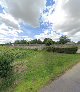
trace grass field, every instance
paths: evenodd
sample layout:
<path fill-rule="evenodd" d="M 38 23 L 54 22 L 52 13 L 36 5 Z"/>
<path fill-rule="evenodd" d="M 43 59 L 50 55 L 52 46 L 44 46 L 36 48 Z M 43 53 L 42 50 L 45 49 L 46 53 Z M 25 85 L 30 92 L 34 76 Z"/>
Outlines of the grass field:
<path fill-rule="evenodd" d="M 5 81 L 3 86 L 3 81 L 4 80 L 0 79 L 0 92 L 38 92 L 40 88 L 46 85 L 51 81 L 55 79 L 65 72 L 67 70 L 80 61 L 80 54 L 62 54 L 49 52 L 43 51 L 38 51 L 23 49 L 17 48 L 1 47 L 0 46 L 0 51 L 4 51 L 6 50 L 14 54 L 15 56 L 15 60 L 13 64 L 14 68 L 14 75 L 12 77 L 13 81 L 11 86 L 10 84 L 8 87 L 8 80 L 6 84 Z"/>

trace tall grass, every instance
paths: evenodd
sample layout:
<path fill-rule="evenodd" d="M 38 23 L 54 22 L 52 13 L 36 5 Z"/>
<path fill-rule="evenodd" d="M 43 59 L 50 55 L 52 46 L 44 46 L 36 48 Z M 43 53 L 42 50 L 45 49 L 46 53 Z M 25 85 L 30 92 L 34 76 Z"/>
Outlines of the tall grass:
<path fill-rule="evenodd" d="M 30 50 L 15 48 L 9 48 L 3 47 L 9 51 L 11 51 L 15 56 L 15 62 L 13 63 L 14 65 L 14 70 L 16 70 L 15 74 L 14 75 L 15 80 L 11 86 L 5 91 L 8 92 L 38 92 L 40 88 L 47 84 L 49 82 L 55 79 L 62 74 L 68 69 L 70 68 L 74 65 L 80 61 L 80 54 L 62 54 L 50 52 L 44 51 L 38 51 Z M 1 47 L 2 49 L 1 50 L 4 48 L 2 47 Z M 5 92 L 4 89 L 3 92 Z"/>

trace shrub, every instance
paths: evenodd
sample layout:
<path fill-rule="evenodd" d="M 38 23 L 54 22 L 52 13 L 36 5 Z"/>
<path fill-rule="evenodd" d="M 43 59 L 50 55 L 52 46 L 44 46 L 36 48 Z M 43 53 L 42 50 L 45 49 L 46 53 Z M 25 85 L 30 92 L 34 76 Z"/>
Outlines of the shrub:
<path fill-rule="evenodd" d="M 53 47 L 49 46 L 47 46 L 43 49 L 49 52 L 53 51 Z"/>
<path fill-rule="evenodd" d="M 59 48 L 61 47 L 57 48 L 59 47 L 55 47 L 47 46 L 49 47 L 45 47 L 45 50 L 49 52 L 53 52 L 62 53 L 71 54 L 75 54 L 78 49 L 78 47 L 67 47 Z"/>
<path fill-rule="evenodd" d="M 6 52 L 1 52 L 0 55 L 0 76 L 1 78 L 5 78 L 11 75 L 12 71 L 12 65 L 11 65 L 14 60 L 13 54 Z"/>
<path fill-rule="evenodd" d="M 70 48 L 65 48 L 64 51 L 64 53 L 73 54 L 75 54 L 78 49 L 78 47 L 68 47 Z"/>
<path fill-rule="evenodd" d="M 34 51 L 38 51 L 38 48 L 34 48 Z"/>
<path fill-rule="evenodd" d="M 53 52 L 64 53 L 64 49 L 66 48 L 55 48 L 55 51 Z"/>

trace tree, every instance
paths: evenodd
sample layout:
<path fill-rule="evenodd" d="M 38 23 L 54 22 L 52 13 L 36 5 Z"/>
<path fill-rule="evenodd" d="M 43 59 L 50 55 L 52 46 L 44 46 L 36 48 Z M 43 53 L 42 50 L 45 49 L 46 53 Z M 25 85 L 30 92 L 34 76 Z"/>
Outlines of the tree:
<path fill-rule="evenodd" d="M 42 42 L 39 38 L 37 41 L 37 44 L 42 44 Z"/>
<path fill-rule="evenodd" d="M 45 38 L 43 42 L 44 45 L 49 38 Z"/>
<path fill-rule="evenodd" d="M 55 43 L 55 41 L 53 41 L 53 40 L 49 38 L 45 38 L 43 42 L 43 44 L 46 44 L 44 45 L 49 46 Z"/>
<path fill-rule="evenodd" d="M 24 40 L 17 40 L 13 43 L 16 44 L 26 44 L 27 42 L 27 41 L 23 39 Z"/>
<path fill-rule="evenodd" d="M 21 41 L 17 40 L 13 43 L 16 44 L 20 44 L 20 42 Z"/>
<path fill-rule="evenodd" d="M 67 36 L 61 36 L 59 39 L 59 44 L 64 44 L 71 41 Z"/>
<path fill-rule="evenodd" d="M 33 39 L 35 40 L 31 40 L 30 43 L 31 44 L 37 44 L 37 39 Z"/>
<path fill-rule="evenodd" d="M 23 40 L 20 41 L 20 44 L 26 44 L 27 42 L 27 41 L 23 39 Z"/>

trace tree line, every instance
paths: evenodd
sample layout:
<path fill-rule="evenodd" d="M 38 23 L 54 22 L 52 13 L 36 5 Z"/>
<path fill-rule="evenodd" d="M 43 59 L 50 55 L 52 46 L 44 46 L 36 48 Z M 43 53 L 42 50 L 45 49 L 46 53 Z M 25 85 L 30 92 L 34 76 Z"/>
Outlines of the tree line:
<path fill-rule="evenodd" d="M 60 40 L 56 42 L 57 41 L 54 41 L 50 38 L 45 38 L 42 42 L 40 39 L 36 39 L 29 41 L 22 39 L 24 40 L 16 40 L 13 44 L 28 44 L 26 45 L 33 44 L 44 44 L 48 46 L 55 44 L 66 44 L 67 42 L 71 42 L 71 38 L 70 40 L 67 36 L 62 36 L 58 39 Z M 79 44 L 80 44 L 80 41 L 76 42 Z M 8 44 L 12 44 L 13 43 L 6 43 Z"/>
<path fill-rule="evenodd" d="M 67 36 L 62 36 L 58 39 L 60 40 L 56 42 L 57 41 L 54 41 L 50 38 L 45 38 L 42 42 L 40 39 L 36 39 L 29 41 L 23 40 L 25 39 L 21 40 L 17 40 L 13 43 L 16 44 L 28 44 L 26 45 L 33 44 L 44 44 L 48 46 L 54 44 L 64 44 L 71 41 Z"/>

